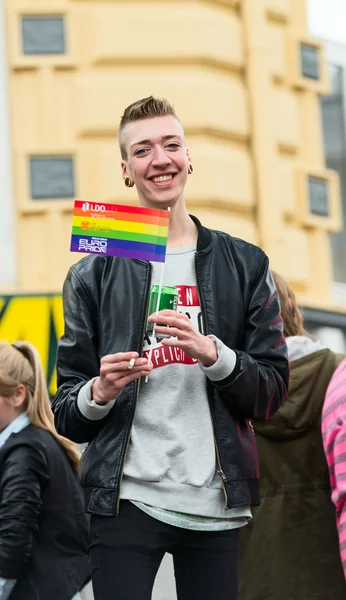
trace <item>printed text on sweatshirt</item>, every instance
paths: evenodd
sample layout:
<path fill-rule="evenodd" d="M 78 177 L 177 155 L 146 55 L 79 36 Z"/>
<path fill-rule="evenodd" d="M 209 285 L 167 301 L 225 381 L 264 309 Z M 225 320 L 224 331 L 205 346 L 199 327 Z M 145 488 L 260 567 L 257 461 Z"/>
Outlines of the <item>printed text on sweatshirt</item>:
<path fill-rule="evenodd" d="M 340 551 L 345 577 L 346 579 L 346 360 L 344 360 L 335 372 L 328 387 L 322 415 L 322 431 L 324 448 L 329 469 L 331 487 L 332 491 L 332 499 L 336 509 L 336 515 L 340 546 Z"/>

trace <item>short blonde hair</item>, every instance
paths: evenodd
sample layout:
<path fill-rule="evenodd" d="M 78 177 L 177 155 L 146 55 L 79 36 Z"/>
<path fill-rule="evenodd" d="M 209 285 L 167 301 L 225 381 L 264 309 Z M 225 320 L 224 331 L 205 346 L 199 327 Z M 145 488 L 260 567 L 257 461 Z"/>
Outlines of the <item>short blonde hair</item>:
<path fill-rule="evenodd" d="M 127 155 L 122 136 L 123 129 L 128 124 L 136 121 L 158 117 L 168 116 L 172 116 L 180 122 L 177 116 L 174 108 L 169 102 L 169 101 L 163 98 L 157 98 L 153 96 L 149 96 L 133 103 L 126 108 L 120 122 L 119 129 L 119 142 L 122 158 L 126 161 Z"/>

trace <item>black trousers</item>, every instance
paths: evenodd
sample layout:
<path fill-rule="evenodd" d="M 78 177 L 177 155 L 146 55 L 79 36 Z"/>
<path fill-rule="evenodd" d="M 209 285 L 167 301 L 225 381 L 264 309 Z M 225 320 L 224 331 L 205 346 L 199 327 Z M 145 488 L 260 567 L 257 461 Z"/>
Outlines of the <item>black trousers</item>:
<path fill-rule="evenodd" d="M 190 531 L 163 523 L 149 516 L 128 501 L 121 501 L 119 517 L 103 517 L 92 515 L 91 522 L 90 554 L 93 586 L 95 600 L 150 600 L 157 571 L 166 552 L 171 553 L 173 557 L 178 600 L 237 600 L 239 529 L 217 532 Z"/>

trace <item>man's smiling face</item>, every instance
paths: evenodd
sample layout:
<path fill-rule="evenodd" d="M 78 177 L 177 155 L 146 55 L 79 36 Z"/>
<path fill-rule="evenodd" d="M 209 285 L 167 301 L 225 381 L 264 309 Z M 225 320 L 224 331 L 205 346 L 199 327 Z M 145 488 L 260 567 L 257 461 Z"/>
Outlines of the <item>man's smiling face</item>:
<path fill-rule="evenodd" d="M 122 161 L 123 177 L 129 176 L 135 182 L 141 206 L 155 208 L 166 208 L 174 206 L 183 195 L 184 188 L 187 181 L 189 158 L 184 138 L 184 134 L 181 124 L 174 116 L 167 116 L 150 118 L 132 122 L 126 125 L 121 133 L 121 142 L 126 154 L 126 160 Z"/>

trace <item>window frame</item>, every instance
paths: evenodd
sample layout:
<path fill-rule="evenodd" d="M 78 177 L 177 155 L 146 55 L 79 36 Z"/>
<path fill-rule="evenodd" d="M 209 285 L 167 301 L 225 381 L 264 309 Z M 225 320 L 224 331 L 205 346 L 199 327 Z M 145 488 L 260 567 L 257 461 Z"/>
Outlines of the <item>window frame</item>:
<path fill-rule="evenodd" d="M 34 14 L 22 14 L 20 18 L 21 40 L 22 44 L 21 44 L 23 56 L 37 57 L 48 56 L 65 56 L 67 53 L 66 26 L 66 16 L 63 14 L 40 14 L 42 15 Z M 25 52 L 25 36 L 24 38 L 25 29 L 24 25 L 30 21 L 34 21 L 35 20 L 41 20 L 42 22 L 50 20 L 55 20 L 61 22 L 62 26 L 62 30 L 61 30 L 63 46 L 62 47 L 62 51 L 41 51 Z"/>
<path fill-rule="evenodd" d="M 306 42 L 302 41 L 300 44 L 300 53 L 301 69 L 301 73 L 302 77 L 316 81 L 320 81 L 321 75 L 320 71 L 321 69 L 319 50 L 317 47 L 311 44 L 307 44 Z M 316 75 L 312 74 L 312 75 L 308 74 L 308 68 L 306 71 L 304 68 L 304 52 L 306 49 L 315 53 L 314 55 L 316 60 Z"/>
<path fill-rule="evenodd" d="M 15 71 L 31 71 L 46 67 L 63 70 L 75 70 L 77 67 L 76 39 L 72 32 L 76 30 L 76 15 L 68 8 L 63 7 L 60 9 L 52 7 L 52 8 L 44 6 L 27 9 L 17 6 L 18 7 L 8 9 L 8 27 L 9 31 L 8 40 L 8 58 L 10 68 Z M 66 50 L 64 54 L 33 54 L 25 55 L 22 50 L 22 34 L 21 21 L 22 17 L 37 17 L 63 17 L 64 21 L 65 37 Z"/>
<path fill-rule="evenodd" d="M 76 179 L 75 174 L 75 164 L 73 155 L 62 155 L 58 153 L 48 155 L 40 154 L 36 154 L 32 156 L 28 156 L 29 180 L 29 186 L 30 198 L 31 202 L 40 202 L 43 200 L 51 201 L 60 200 L 74 200 L 76 193 L 76 187 L 75 183 Z M 54 194 L 50 194 L 46 195 L 42 194 L 35 196 L 33 195 L 34 179 L 35 174 L 34 171 L 34 161 L 40 161 L 38 160 L 45 161 L 63 161 L 63 160 L 71 162 L 71 171 L 72 187 L 73 193 L 70 195 L 63 194 L 63 195 Z"/>

